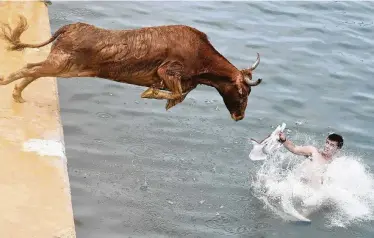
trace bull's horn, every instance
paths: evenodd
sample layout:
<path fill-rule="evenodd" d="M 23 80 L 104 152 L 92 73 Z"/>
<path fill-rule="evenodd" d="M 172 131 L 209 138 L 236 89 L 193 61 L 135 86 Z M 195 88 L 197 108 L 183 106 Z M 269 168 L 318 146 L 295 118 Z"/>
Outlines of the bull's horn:
<path fill-rule="evenodd" d="M 244 77 L 245 82 L 250 86 L 255 86 L 259 85 L 262 81 L 262 79 L 258 79 L 255 81 L 254 81 L 250 79 L 248 78 L 250 77 Z"/>
<path fill-rule="evenodd" d="M 257 54 L 257 58 L 255 62 L 253 64 L 250 69 L 253 71 L 253 69 L 254 71 L 259 64 L 260 62 L 260 56 L 258 52 Z"/>

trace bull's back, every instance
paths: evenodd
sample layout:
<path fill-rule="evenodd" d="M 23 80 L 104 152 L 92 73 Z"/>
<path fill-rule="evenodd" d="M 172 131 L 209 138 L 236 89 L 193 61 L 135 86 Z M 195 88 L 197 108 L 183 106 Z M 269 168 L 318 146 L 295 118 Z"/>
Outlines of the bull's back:
<path fill-rule="evenodd" d="M 83 64 L 98 68 L 104 73 L 103 77 L 122 77 L 120 71 L 126 72 L 130 76 L 135 73 L 139 74 L 148 75 L 154 74 L 158 67 L 167 60 L 177 60 L 184 64 L 189 69 L 198 62 L 200 52 L 199 52 L 201 45 L 209 44 L 208 40 L 205 34 L 191 27 L 182 25 L 174 25 L 149 27 L 127 30 L 114 30 L 101 28 L 85 23 L 77 23 L 69 25 L 66 31 L 56 40 L 54 47 L 64 51 L 72 56 L 78 64 Z M 112 72 L 117 75 L 108 75 Z"/>
<path fill-rule="evenodd" d="M 141 58 L 148 54 L 154 54 L 158 53 L 163 54 L 167 53 L 176 54 L 183 54 L 187 50 L 189 54 L 193 50 L 197 50 L 197 46 L 208 39 L 205 34 L 191 27 L 182 25 L 173 25 L 150 27 L 146 27 L 137 29 L 125 30 L 114 30 L 101 28 L 96 26 L 84 23 L 75 23 L 69 25 L 66 31 L 60 36 L 54 45 L 66 50 L 82 52 L 83 51 L 90 51 L 96 54 L 102 55 L 115 54 L 120 54 L 121 58 L 126 57 Z"/>

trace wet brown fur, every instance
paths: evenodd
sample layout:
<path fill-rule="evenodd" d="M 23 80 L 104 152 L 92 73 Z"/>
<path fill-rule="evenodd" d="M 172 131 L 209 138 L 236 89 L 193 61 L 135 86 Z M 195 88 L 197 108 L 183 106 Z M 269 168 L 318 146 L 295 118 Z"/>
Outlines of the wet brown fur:
<path fill-rule="evenodd" d="M 17 26 L 13 30 L 6 23 L 1 26 L 0 37 L 10 43 L 9 50 L 22 50 L 26 48 L 38 48 L 53 42 L 51 50 L 46 60 L 42 62 L 29 64 L 5 78 L 0 78 L 0 85 L 5 85 L 19 79 L 24 78 L 15 88 L 13 92 L 13 97 L 16 102 L 25 102 L 20 93 L 33 81 L 40 77 L 97 77 L 125 83 L 148 87 L 142 94 L 142 98 L 164 99 L 168 101 L 166 107 L 168 109 L 183 101 L 187 94 L 200 84 L 215 87 L 222 97 L 226 106 L 234 120 L 240 120 L 244 118 L 248 95 L 251 91 L 251 87 L 244 81 L 244 77 L 252 78 L 252 69 L 239 70 L 224 57 L 213 47 L 204 33 L 194 28 L 183 25 L 175 25 L 148 27 L 130 30 L 113 30 L 100 28 L 92 25 L 80 22 L 63 26 L 54 33 L 51 38 L 41 44 L 25 44 L 20 41 L 20 36 L 28 27 L 26 19 L 22 15 Z M 253 86 L 257 85 L 262 81 L 259 79 Z"/>

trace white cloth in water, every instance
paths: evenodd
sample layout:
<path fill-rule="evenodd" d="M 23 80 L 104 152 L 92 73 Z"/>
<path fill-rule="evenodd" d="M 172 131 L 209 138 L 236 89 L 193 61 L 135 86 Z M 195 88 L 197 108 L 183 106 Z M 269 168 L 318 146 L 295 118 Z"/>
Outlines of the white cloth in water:
<path fill-rule="evenodd" d="M 278 125 L 276 129 L 266 138 L 261 142 L 255 141 L 257 140 L 251 139 L 253 146 L 253 147 L 248 157 L 252 160 L 265 160 L 269 154 L 273 153 L 279 149 L 282 145 L 278 140 L 279 140 L 279 133 L 284 131 L 286 124 L 282 122 L 282 125 Z"/>

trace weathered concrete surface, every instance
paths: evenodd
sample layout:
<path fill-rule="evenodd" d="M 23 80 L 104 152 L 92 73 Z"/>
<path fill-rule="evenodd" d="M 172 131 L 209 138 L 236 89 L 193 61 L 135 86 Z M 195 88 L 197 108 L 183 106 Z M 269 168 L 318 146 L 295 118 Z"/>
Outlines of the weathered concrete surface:
<path fill-rule="evenodd" d="M 13 102 L 12 93 L 14 86 L 18 81 L 8 85 L 0 86 L 0 158 L 1 162 L 0 171 L 0 237 L 9 238 L 29 238 L 76 237 L 75 232 L 68 175 L 64 148 L 62 127 L 60 119 L 56 78 L 41 78 L 30 84 L 23 92 L 23 98 L 27 101 L 22 104 Z M 32 43 L 43 41 L 51 36 L 47 6 L 43 2 L 35 1 L 23 1 L 17 2 L 3 0 L 0 4 L 0 22 L 4 23 L 9 22 L 13 27 L 18 20 L 18 15 L 23 14 L 28 20 L 29 28 L 20 39 L 23 41 Z M 6 43 L 0 38 L 0 74 L 5 76 L 25 65 L 26 62 L 35 62 L 44 60 L 50 50 L 50 44 L 38 50 L 34 49 L 27 49 L 22 52 L 12 52 L 6 50 Z"/>

